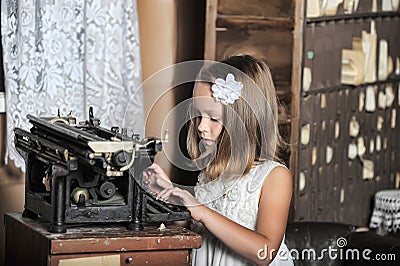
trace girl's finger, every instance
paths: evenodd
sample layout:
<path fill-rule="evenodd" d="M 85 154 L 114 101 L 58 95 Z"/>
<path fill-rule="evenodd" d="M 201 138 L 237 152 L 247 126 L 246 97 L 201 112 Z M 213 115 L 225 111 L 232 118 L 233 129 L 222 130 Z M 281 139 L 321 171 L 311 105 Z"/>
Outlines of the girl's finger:
<path fill-rule="evenodd" d="M 149 177 L 152 176 L 153 176 L 154 172 L 151 170 L 147 169 L 146 172 L 146 173 Z"/>
<path fill-rule="evenodd" d="M 154 173 L 161 175 L 161 176 L 166 178 L 169 179 L 168 175 L 164 172 L 164 171 L 157 163 L 153 163 L 149 168 L 150 169 L 153 171 L 154 171 Z"/>
<path fill-rule="evenodd" d="M 142 174 L 143 179 L 144 178 L 148 178 L 148 175 L 146 171 L 143 171 Z"/>
<path fill-rule="evenodd" d="M 161 191 L 161 192 L 157 194 L 157 199 L 165 201 L 164 199 L 169 197 L 169 196 L 171 193 L 172 188 L 168 189 L 165 189 Z"/>
<path fill-rule="evenodd" d="M 157 198 L 163 201 L 172 203 L 177 204 L 183 204 L 182 200 L 180 196 L 181 195 L 182 195 L 179 188 L 170 188 L 172 189 L 167 189 L 158 194 Z M 177 196 L 174 195 L 176 194 Z"/>
<path fill-rule="evenodd" d="M 152 165 L 147 168 L 151 170 L 153 170 L 151 171 L 157 172 L 161 170 L 161 168 L 157 163 L 153 163 Z"/>
<path fill-rule="evenodd" d="M 178 190 L 173 190 L 171 193 L 171 195 L 179 198 L 186 207 L 195 206 L 195 205 L 199 205 L 199 203 L 189 192 L 185 190 L 180 189 Z"/>
<path fill-rule="evenodd" d="M 172 182 L 169 180 L 162 178 L 157 178 L 156 181 L 157 185 L 158 185 L 163 188 L 172 188 L 173 186 Z"/>
<path fill-rule="evenodd" d="M 181 188 L 177 188 L 172 190 L 171 191 L 170 197 L 175 197 L 179 199 L 182 203 L 184 205 L 188 207 L 188 206 L 197 205 L 198 203 L 198 202 L 188 191 L 180 189 Z"/>

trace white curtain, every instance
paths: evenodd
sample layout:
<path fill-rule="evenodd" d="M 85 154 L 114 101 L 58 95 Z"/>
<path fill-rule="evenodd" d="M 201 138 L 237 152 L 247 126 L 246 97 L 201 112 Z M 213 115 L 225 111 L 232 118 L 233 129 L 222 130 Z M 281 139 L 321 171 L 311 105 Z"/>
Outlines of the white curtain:
<path fill-rule="evenodd" d="M 27 113 L 38 116 L 56 116 L 59 108 L 61 115 L 73 114 L 79 121 L 87 119 L 89 106 L 93 106 L 95 117 L 100 118 L 101 125 L 106 127 L 117 126 L 128 128 L 128 132 L 138 133 L 143 137 L 144 132 L 143 99 L 141 87 L 141 68 L 138 21 L 136 0 L 1 0 L 1 28 L 6 89 L 7 133 L 8 144 L 7 156 L 15 162 L 16 166 L 24 170 L 24 162 L 15 149 L 13 131 L 16 126 L 27 129 L 31 127 L 26 118 Z"/>

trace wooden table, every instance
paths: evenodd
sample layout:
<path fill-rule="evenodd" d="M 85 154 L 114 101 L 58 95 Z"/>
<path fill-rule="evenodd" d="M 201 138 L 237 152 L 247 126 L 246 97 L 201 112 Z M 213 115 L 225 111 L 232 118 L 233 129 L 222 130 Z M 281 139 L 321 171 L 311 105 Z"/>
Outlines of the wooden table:
<path fill-rule="evenodd" d="M 16 214 L 5 214 L 5 259 L 6 265 L 58 265 L 62 266 L 75 265 L 108 265 L 187 265 L 191 263 L 190 256 L 192 248 L 199 248 L 201 244 L 201 237 L 188 229 L 175 225 L 166 225 L 166 230 L 160 230 L 155 226 L 146 226 L 142 232 L 135 232 L 127 230 L 122 224 L 90 225 L 68 226 L 66 234 L 56 234 L 48 232 L 49 223 L 24 218 Z"/>

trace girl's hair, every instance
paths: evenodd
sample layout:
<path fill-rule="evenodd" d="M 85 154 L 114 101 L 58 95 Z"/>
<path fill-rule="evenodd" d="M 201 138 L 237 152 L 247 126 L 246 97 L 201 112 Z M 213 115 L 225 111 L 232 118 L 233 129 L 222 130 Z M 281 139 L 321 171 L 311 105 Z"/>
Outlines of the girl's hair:
<path fill-rule="evenodd" d="M 212 180 L 220 176 L 232 177 L 233 176 L 240 176 L 249 172 L 255 161 L 275 160 L 275 152 L 280 143 L 280 136 L 278 130 L 278 106 L 275 89 L 269 67 L 262 61 L 248 55 L 238 55 L 224 59 L 219 62 L 215 62 L 202 68 L 196 81 L 199 82 L 208 82 L 211 86 L 217 78 L 225 79 L 228 73 L 233 73 L 236 80 L 243 83 L 243 88 L 241 93 L 241 97 L 232 104 L 223 105 L 223 129 L 219 136 L 214 153 L 215 158 L 209 163 L 205 169 L 206 174 Z M 199 145 L 199 135 L 197 129 L 196 119 L 191 113 L 187 143 L 188 152 L 192 159 L 198 160 L 202 157 Z"/>

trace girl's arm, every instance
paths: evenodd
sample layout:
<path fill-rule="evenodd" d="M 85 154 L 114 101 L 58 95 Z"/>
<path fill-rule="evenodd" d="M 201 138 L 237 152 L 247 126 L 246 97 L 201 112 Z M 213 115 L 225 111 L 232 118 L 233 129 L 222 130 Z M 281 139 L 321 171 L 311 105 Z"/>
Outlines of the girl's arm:
<path fill-rule="evenodd" d="M 261 192 L 259 204 L 259 209 L 256 230 L 254 231 L 240 225 L 211 209 L 199 203 L 189 192 L 176 188 L 164 190 L 157 197 L 166 200 L 171 196 L 175 196 L 181 199 L 182 203 L 188 208 L 191 213 L 193 219 L 197 220 L 203 223 L 210 232 L 238 254 L 256 264 L 261 265 L 266 265 L 270 263 L 277 253 L 285 232 L 292 191 L 292 184 L 290 172 L 285 167 L 276 167 L 270 172 L 269 176 L 265 179 Z M 271 251 L 274 253 L 270 256 Z"/>

